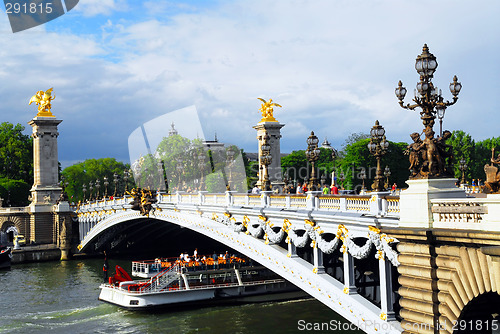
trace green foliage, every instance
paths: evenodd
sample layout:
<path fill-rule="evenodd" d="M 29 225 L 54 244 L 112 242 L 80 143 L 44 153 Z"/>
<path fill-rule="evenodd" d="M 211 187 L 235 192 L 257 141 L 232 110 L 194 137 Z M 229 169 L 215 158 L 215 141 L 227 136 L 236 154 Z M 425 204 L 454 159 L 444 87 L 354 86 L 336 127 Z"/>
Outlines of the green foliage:
<path fill-rule="evenodd" d="M 497 152 L 500 150 L 500 137 L 494 137 L 475 143 L 475 142 L 470 135 L 461 130 L 452 131 L 452 136 L 447 142 L 448 145 L 452 145 L 454 156 L 453 167 L 455 177 L 461 180 L 460 160 L 463 159 L 467 165 L 467 169 L 465 171 L 465 180 L 470 183 L 470 179 L 485 179 L 484 166 L 490 163 L 491 155 L 492 154 L 491 149 L 495 148 Z"/>
<path fill-rule="evenodd" d="M 475 148 L 475 164 L 473 168 L 472 175 L 471 173 L 472 178 L 485 180 L 486 176 L 485 177 L 484 166 L 491 163 L 492 152 L 492 148 L 496 149 L 495 150 L 495 157 L 500 151 L 500 137 L 494 137 L 476 143 Z"/>
<path fill-rule="evenodd" d="M 22 180 L 28 184 L 33 184 L 33 153 L 32 138 L 28 135 L 23 135 L 24 127 L 19 124 L 15 125 L 8 122 L 4 122 L 0 124 L 0 176 L 13 180 Z"/>
<path fill-rule="evenodd" d="M 83 185 L 85 185 L 87 190 L 85 196 L 88 200 L 90 193 L 89 184 L 91 181 L 94 185 L 93 196 L 94 199 L 96 193 L 95 184 L 96 180 L 100 180 L 100 194 L 105 194 L 104 177 L 106 176 L 109 183 L 107 192 L 108 196 L 113 195 L 115 186 L 113 181 L 115 172 L 118 176 L 117 193 L 122 194 L 125 188 L 124 179 L 124 171 L 129 170 L 129 165 L 117 161 L 113 158 L 105 158 L 101 159 L 89 159 L 77 164 L 65 168 L 62 172 L 64 178 L 64 182 L 68 184 L 65 189 L 71 203 L 83 200 Z M 131 176 L 128 181 L 128 189 L 130 190 L 133 186 L 133 180 Z"/>
<path fill-rule="evenodd" d="M 340 161 L 340 165 L 338 170 L 337 179 L 342 171 L 345 177 L 344 186 L 347 189 L 361 189 L 362 185 L 362 180 L 360 176 L 361 169 L 365 169 L 366 176 L 365 185 L 366 189 L 370 190 L 374 179 L 376 175 L 377 163 L 376 159 L 369 151 L 367 146 L 371 139 L 361 139 L 351 144 L 347 145 L 344 151 L 344 158 Z M 389 184 L 395 183 L 400 187 L 404 187 L 405 183 L 409 175 L 408 167 L 410 163 L 403 153 L 407 146 L 407 143 L 397 143 L 389 141 L 389 146 L 387 152 L 381 159 L 381 168 L 384 170 L 387 165 L 392 173 L 389 179 Z M 340 183 L 339 178 L 336 182 Z"/>
<path fill-rule="evenodd" d="M 294 180 L 301 183 L 309 180 L 311 171 L 311 167 L 306 157 L 305 150 L 298 150 L 281 159 L 281 166 L 283 171 L 283 175 L 291 181 Z M 329 181 L 330 175 L 334 168 L 334 163 L 332 159 L 331 150 L 324 148 L 320 148 L 320 155 L 318 159 L 315 163 L 316 177 L 319 179 L 325 173 Z"/>
<path fill-rule="evenodd" d="M 342 145 L 343 149 L 345 150 L 346 147 L 353 144 L 365 139 L 370 139 L 370 134 L 360 132 L 358 133 L 353 133 L 350 135 L 349 136 Z"/>
<path fill-rule="evenodd" d="M 210 193 L 222 193 L 226 191 L 225 185 L 224 187 L 225 182 L 223 174 L 219 171 L 217 171 L 206 176 L 205 181 L 206 190 Z"/>
<path fill-rule="evenodd" d="M 5 178 L 0 178 L 0 196 L 3 200 L 3 206 L 21 207 L 29 204 L 28 198 L 29 196 L 31 186 L 23 180 L 13 180 Z"/>
<path fill-rule="evenodd" d="M 258 180 L 259 165 L 258 161 L 250 161 L 247 157 L 245 153 L 242 148 L 241 152 L 244 163 L 246 178 L 247 185 L 247 189 L 252 189 Z"/>

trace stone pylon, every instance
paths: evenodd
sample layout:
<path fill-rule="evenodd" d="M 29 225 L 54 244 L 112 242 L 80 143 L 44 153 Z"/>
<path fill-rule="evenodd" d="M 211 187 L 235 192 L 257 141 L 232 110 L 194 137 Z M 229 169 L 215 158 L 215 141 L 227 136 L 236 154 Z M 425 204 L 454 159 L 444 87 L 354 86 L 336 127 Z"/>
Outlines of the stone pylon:
<path fill-rule="evenodd" d="M 280 140 L 281 136 L 280 129 L 285 125 L 275 121 L 270 122 L 268 121 L 261 121 L 253 128 L 257 130 L 257 137 L 259 145 L 259 166 L 262 166 L 261 159 L 262 154 L 261 147 L 263 143 L 263 139 L 266 134 L 266 132 L 269 137 L 270 153 L 272 157 L 271 163 L 268 167 L 268 175 L 270 182 L 273 187 L 277 186 L 281 188 L 283 185 L 281 163 Z M 259 179 L 257 182 L 257 186 L 261 187 L 264 177 L 264 170 L 259 168 Z"/>
<path fill-rule="evenodd" d="M 39 243 L 56 243 L 57 237 L 55 233 L 56 230 L 54 222 L 53 207 L 61 195 L 62 189 L 59 184 L 58 165 L 58 155 L 57 140 L 58 134 L 57 127 L 62 121 L 57 119 L 53 116 L 37 116 L 27 123 L 32 126 L 33 148 L 34 183 L 31 189 L 30 220 L 30 232 L 29 241 Z"/>

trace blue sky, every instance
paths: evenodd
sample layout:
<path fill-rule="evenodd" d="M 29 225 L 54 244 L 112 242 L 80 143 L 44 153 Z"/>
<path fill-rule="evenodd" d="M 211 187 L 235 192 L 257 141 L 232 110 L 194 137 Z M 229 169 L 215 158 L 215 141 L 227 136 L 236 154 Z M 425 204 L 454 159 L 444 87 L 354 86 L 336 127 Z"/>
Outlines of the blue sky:
<path fill-rule="evenodd" d="M 63 121 L 59 127 L 59 158 L 64 165 L 90 158 L 114 157 L 123 161 L 128 161 L 128 136 L 139 126 L 170 111 L 195 105 L 206 137 L 211 139 L 216 131 L 220 141 L 236 144 L 249 152 L 257 152 L 256 131 L 252 128 L 260 119 L 258 97 L 271 98 L 283 106 L 275 112 L 276 118 L 283 124 L 281 144 L 283 153 L 305 148 L 307 135 L 313 130 L 322 141 L 326 135 L 337 149 L 351 133 L 368 132 L 377 118 L 384 127 L 389 140 L 409 142 L 409 133 L 422 130 L 419 113 L 401 109 L 394 94 L 398 81 L 402 80 L 408 91 L 406 102 L 410 102 L 418 76 L 414 69 L 415 59 L 426 42 L 439 63 L 434 79 L 446 99 L 452 99 L 448 87 L 455 73 L 464 87 L 455 106 L 448 107 L 444 121 L 444 129 L 464 130 L 478 140 L 500 135 L 497 98 L 499 89 L 500 55 L 500 2 L 493 0 L 421 0 L 329 0 L 181 1 L 81 0 L 75 9 L 57 19 L 39 27 L 12 34 L 3 6 L 0 15 L 0 92 L 2 121 L 25 124 L 36 114 L 35 107 L 26 105 L 36 91 L 54 87 L 53 113 Z"/>

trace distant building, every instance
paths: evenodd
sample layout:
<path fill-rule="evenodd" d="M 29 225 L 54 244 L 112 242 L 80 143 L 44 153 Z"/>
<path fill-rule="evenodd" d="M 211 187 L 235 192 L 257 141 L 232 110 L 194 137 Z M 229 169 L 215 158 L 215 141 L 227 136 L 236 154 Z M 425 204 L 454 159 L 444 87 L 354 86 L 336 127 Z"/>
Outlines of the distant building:
<path fill-rule="evenodd" d="M 215 140 L 203 140 L 203 145 L 205 149 L 210 150 L 214 152 L 219 151 L 224 151 L 225 149 L 224 143 L 218 142 L 217 135 L 215 132 L 214 139 Z"/>
<path fill-rule="evenodd" d="M 178 133 L 178 132 L 175 128 L 174 122 L 172 122 L 171 125 L 171 129 L 169 131 L 168 135 L 169 137 L 175 135 L 179 134 Z"/>
<path fill-rule="evenodd" d="M 325 138 L 320 147 L 322 148 L 331 149 L 332 149 L 331 143 L 328 141 L 326 137 Z"/>

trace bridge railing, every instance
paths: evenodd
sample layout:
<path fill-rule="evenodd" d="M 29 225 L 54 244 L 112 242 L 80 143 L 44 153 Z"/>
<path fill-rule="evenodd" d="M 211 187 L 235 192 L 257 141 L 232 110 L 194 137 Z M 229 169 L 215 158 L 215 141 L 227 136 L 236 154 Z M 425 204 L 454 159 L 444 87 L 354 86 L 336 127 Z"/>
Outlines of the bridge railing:
<path fill-rule="evenodd" d="M 264 207 L 288 209 L 298 209 L 328 211 L 362 213 L 378 216 L 399 216 L 399 197 L 381 193 L 376 193 L 369 195 L 325 195 L 318 191 L 312 191 L 304 195 L 277 195 L 267 191 L 256 194 L 238 193 L 231 191 L 224 193 L 208 193 L 203 191 L 198 193 L 184 193 L 180 192 L 173 194 L 158 193 L 157 198 L 158 203 L 170 203 L 180 205 L 238 206 L 245 207 Z M 132 197 L 125 197 L 94 201 L 80 205 L 79 212 L 104 210 L 104 208 L 123 208 L 131 203 Z"/>

